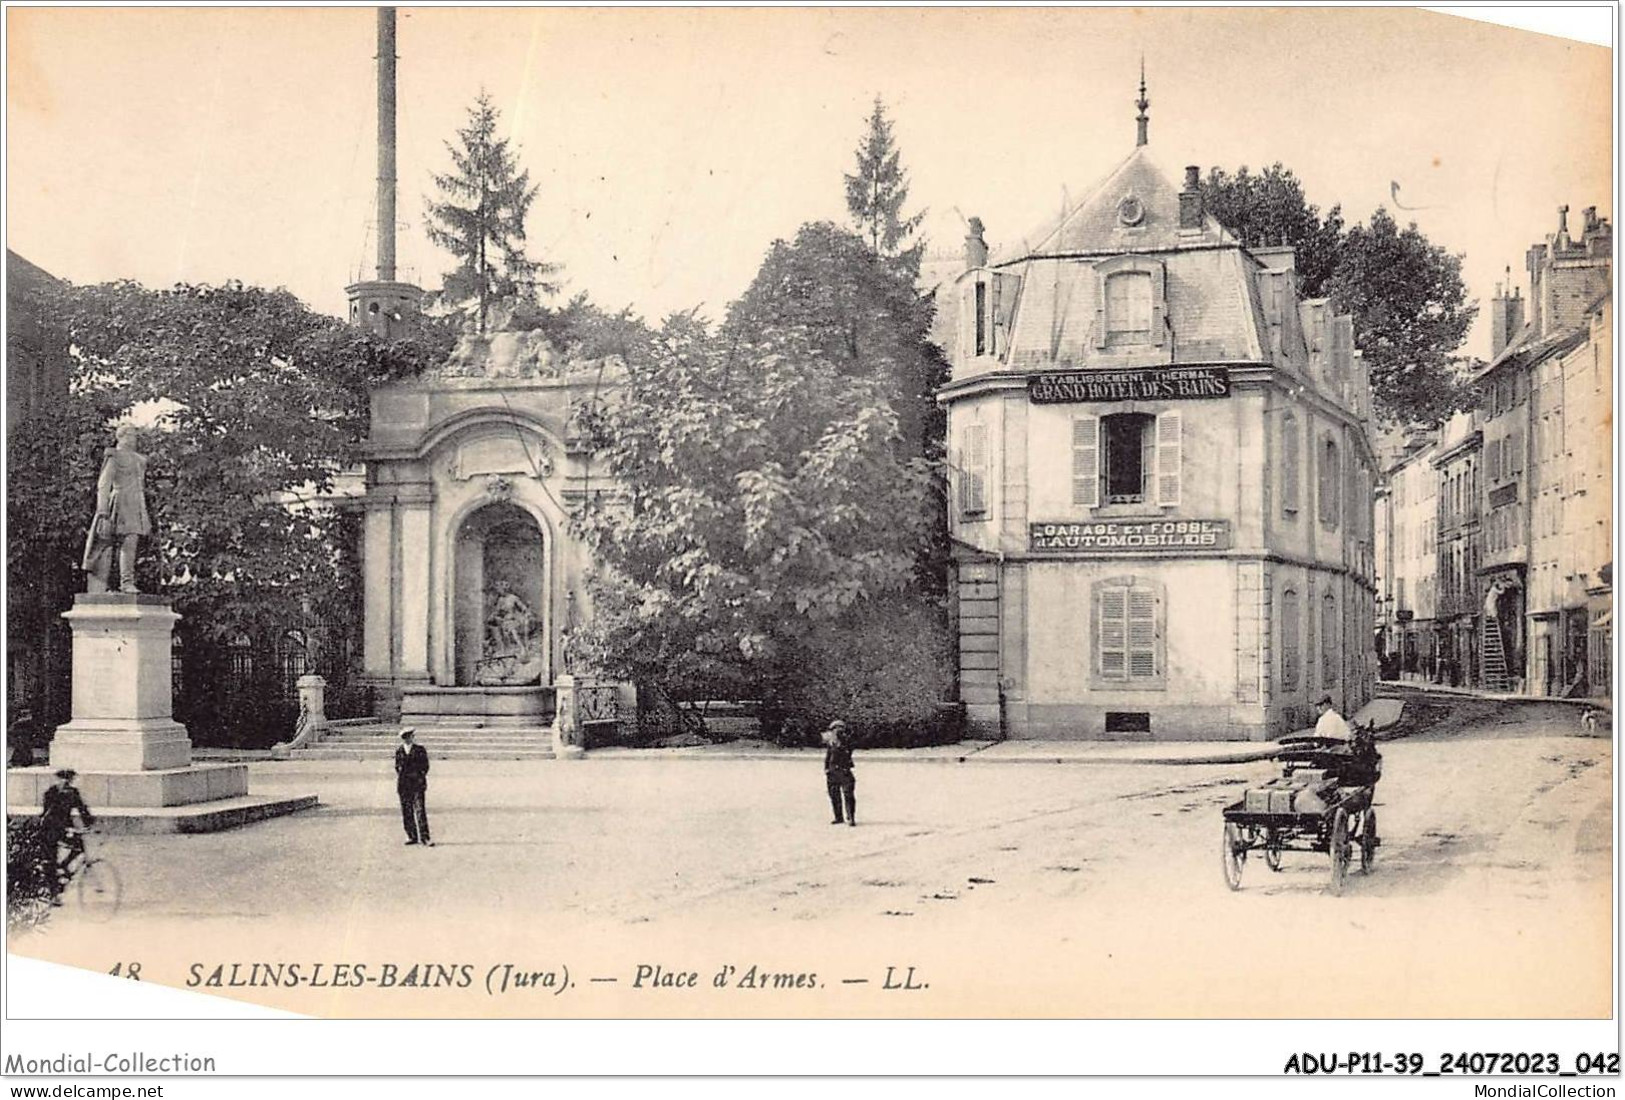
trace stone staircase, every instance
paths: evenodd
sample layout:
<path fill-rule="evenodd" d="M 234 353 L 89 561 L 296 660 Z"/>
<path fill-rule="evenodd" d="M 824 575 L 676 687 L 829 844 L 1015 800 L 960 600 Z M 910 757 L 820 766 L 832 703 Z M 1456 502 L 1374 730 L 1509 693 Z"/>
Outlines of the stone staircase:
<path fill-rule="evenodd" d="M 549 759 L 554 757 L 551 727 L 517 725 L 416 723 L 417 741 L 425 747 L 432 760 L 457 759 Z M 291 759 L 336 760 L 389 760 L 398 746 L 402 724 L 363 719 L 331 722 L 325 736 L 316 744 L 292 751 Z"/>

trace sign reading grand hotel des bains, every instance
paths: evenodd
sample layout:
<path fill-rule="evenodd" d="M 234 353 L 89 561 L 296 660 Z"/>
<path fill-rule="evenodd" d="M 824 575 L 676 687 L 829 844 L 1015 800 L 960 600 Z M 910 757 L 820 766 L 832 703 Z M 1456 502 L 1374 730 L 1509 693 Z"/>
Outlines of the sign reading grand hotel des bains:
<path fill-rule="evenodd" d="M 1229 520 L 1189 520 L 1102 521 L 1031 523 L 1029 547 L 1033 551 L 1062 551 L 1078 554 L 1155 553 L 1166 551 L 1211 551 L 1228 549 L 1231 541 Z"/>
<path fill-rule="evenodd" d="M 1077 403 L 1148 400 L 1223 398 L 1231 394 L 1228 369 L 1224 367 L 1182 367 L 1133 370 L 1092 370 L 1038 375 L 1029 379 L 1029 400 L 1036 404 Z"/>

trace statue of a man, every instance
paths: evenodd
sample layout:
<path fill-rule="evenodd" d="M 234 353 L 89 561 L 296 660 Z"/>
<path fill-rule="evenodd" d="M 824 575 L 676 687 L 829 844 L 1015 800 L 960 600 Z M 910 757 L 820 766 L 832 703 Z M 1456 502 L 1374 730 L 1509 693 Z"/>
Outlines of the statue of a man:
<path fill-rule="evenodd" d="M 87 573 L 87 592 L 104 592 L 108 590 L 114 553 L 118 553 L 120 592 L 136 593 L 135 566 L 139 538 L 151 534 L 151 524 L 145 498 L 144 480 L 147 459 L 133 448 L 139 432 L 132 424 L 118 427 L 115 447 L 108 451 L 98 480 L 96 510 L 86 540 L 81 568 Z"/>

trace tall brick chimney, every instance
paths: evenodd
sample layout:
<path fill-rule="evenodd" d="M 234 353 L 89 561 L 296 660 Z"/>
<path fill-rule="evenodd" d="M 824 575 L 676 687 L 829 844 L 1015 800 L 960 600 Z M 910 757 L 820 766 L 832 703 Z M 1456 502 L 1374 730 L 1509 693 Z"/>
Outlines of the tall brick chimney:
<path fill-rule="evenodd" d="M 1525 302 L 1521 297 L 1521 289 L 1512 287 L 1509 266 L 1506 270 L 1507 283 L 1497 285 L 1495 297 L 1491 300 L 1491 360 L 1500 355 L 1523 327 Z"/>
<path fill-rule="evenodd" d="M 1204 206 L 1202 193 L 1200 189 L 1200 170 L 1198 166 L 1186 166 L 1184 188 L 1179 197 L 1179 228 L 1184 229 L 1201 229 L 1204 223 Z"/>

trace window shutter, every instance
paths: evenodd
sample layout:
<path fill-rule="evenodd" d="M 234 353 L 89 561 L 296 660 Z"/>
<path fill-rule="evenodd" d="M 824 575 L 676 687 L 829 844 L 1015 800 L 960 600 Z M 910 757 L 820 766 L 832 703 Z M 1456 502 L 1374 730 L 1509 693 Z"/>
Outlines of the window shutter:
<path fill-rule="evenodd" d="M 996 357 L 1003 351 L 1005 343 L 1004 334 L 1001 330 L 1003 315 L 1003 301 L 1004 279 L 996 274 L 992 277 L 991 299 L 988 325 L 990 335 L 988 353 Z"/>
<path fill-rule="evenodd" d="M 1283 592 L 1281 603 L 1281 677 L 1283 690 L 1294 691 L 1298 689 L 1300 674 L 1300 646 L 1301 628 L 1298 592 L 1289 588 Z"/>
<path fill-rule="evenodd" d="M 1336 606 L 1334 596 L 1328 592 L 1323 598 L 1322 631 L 1322 686 L 1329 687 L 1337 683 L 1337 664 L 1338 638 Z"/>
<path fill-rule="evenodd" d="M 1126 680 L 1128 673 L 1128 588 L 1119 586 L 1107 586 L 1100 591 L 1099 648 L 1100 673 L 1103 679 Z"/>
<path fill-rule="evenodd" d="M 1304 616 L 1306 635 L 1302 658 L 1304 686 L 1309 689 L 1314 688 L 1314 656 L 1317 651 L 1316 636 L 1316 618 L 1314 611 L 1313 590 L 1312 586 L 1305 601 Z M 1403 604 L 1403 593 L 1401 593 L 1401 601 Z"/>
<path fill-rule="evenodd" d="M 988 428 L 981 423 L 967 426 L 965 437 L 964 458 L 965 469 L 962 474 L 962 484 L 965 488 L 963 512 L 967 515 L 981 515 L 987 511 L 985 487 L 987 455 L 986 437 Z"/>
<path fill-rule="evenodd" d="M 1509 476 L 1514 476 L 1521 473 L 1523 469 L 1523 441 L 1521 432 L 1514 430 L 1507 436 L 1507 443 L 1509 454 Z"/>
<path fill-rule="evenodd" d="M 1099 504 L 1100 476 L 1099 418 L 1091 416 L 1078 416 L 1073 419 L 1073 505 L 1093 508 Z"/>
<path fill-rule="evenodd" d="M 1162 346 L 1166 341 L 1166 326 L 1165 269 L 1159 263 L 1151 273 L 1152 295 L 1151 332 L 1152 340 L 1155 345 Z"/>
<path fill-rule="evenodd" d="M 1097 301 L 1094 326 L 1094 346 L 1098 349 L 1105 349 L 1108 345 L 1107 314 L 1107 290 L 1109 277 L 1097 272 L 1096 280 Z"/>
<path fill-rule="evenodd" d="M 1130 679 L 1154 678 L 1157 674 L 1156 599 L 1153 591 L 1146 588 L 1128 589 L 1127 635 L 1128 639 L 1128 675 Z"/>
<path fill-rule="evenodd" d="M 1296 417 L 1289 413 L 1283 419 L 1282 445 L 1283 489 L 1282 504 L 1284 514 L 1294 516 L 1299 508 L 1300 458 L 1300 436 Z"/>
<path fill-rule="evenodd" d="M 1178 505 L 1181 500 L 1181 450 L 1182 416 L 1178 411 L 1160 414 L 1156 419 L 1157 445 L 1157 502 L 1159 506 Z"/>

